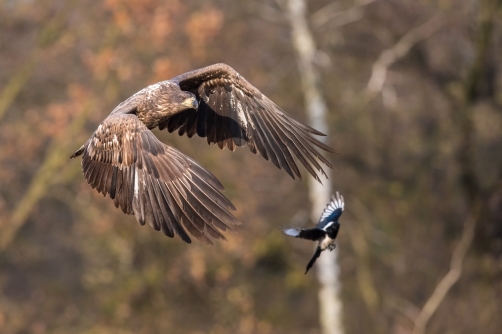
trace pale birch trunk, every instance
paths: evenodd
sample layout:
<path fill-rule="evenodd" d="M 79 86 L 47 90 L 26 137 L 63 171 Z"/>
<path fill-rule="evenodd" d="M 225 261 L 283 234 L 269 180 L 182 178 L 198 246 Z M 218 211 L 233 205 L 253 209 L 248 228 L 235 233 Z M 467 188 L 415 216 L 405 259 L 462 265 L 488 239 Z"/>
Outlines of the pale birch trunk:
<path fill-rule="evenodd" d="M 287 14 L 291 27 L 292 42 L 297 55 L 299 70 L 301 77 L 309 124 L 316 129 L 328 135 L 329 131 L 326 118 L 327 108 L 326 103 L 322 96 L 320 88 L 320 78 L 314 63 L 314 59 L 316 52 L 316 46 L 306 19 L 306 4 L 304 0 L 287 0 Z M 337 251 L 331 252 L 326 251 L 316 262 L 317 274 L 320 285 L 318 297 L 319 303 L 321 333 L 326 334 L 343 334 L 342 317 L 342 305 L 339 295 L 340 286 L 339 279 L 339 268 L 337 260 Z M 331 183 L 321 176 L 324 185 L 319 184 L 314 178 L 309 177 L 309 195 L 312 205 L 311 218 L 315 223 L 328 202 L 332 192 Z M 322 137 L 321 141 L 327 142 L 327 137 Z M 326 170 L 329 177 L 330 171 Z"/>

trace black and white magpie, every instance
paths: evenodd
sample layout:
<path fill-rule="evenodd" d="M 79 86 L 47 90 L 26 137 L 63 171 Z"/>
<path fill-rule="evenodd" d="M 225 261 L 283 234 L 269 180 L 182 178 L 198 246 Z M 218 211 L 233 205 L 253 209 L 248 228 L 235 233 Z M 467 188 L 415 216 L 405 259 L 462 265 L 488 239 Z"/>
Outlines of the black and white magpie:
<path fill-rule="evenodd" d="M 336 191 L 336 197 L 332 195 L 331 201 L 324 210 L 317 225 L 313 229 L 290 228 L 285 229 L 284 232 L 286 235 L 315 241 L 318 241 L 318 245 L 312 258 L 306 268 L 305 275 L 313 265 L 318 257 L 320 256 L 321 252 L 327 249 L 331 251 L 335 249 L 336 246 L 335 241 L 337 235 L 340 227 L 338 220 L 344 209 L 344 198 Z"/>

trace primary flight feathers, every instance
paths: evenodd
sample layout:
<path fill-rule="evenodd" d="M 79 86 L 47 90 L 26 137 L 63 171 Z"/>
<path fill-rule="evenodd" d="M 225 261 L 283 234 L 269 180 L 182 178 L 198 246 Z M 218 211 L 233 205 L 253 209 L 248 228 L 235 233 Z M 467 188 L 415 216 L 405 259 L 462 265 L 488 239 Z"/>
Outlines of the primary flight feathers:
<path fill-rule="evenodd" d="M 229 212 L 236 209 L 220 192 L 224 188 L 216 178 L 193 160 L 175 149 L 160 142 L 150 130 L 156 127 L 191 137 L 196 134 L 207 139 L 208 143 L 215 143 L 222 149 L 226 147 L 233 151 L 238 146 L 248 145 L 250 151 L 272 161 L 278 168 L 283 169 L 292 177 L 301 177 L 295 158 L 319 181 L 318 173 L 324 174 L 321 164 L 332 167 L 326 159 L 318 153 L 315 147 L 331 152 L 335 151 L 312 136 L 323 134 L 298 121 L 283 111 L 229 66 L 224 64 L 216 64 L 146 87 L 117 106 L 72 158 L 82 155 L 82 167 L 86 181 L 104 195 L 112 198 L 116 207 L 120 207 L 126 214 L 134 214 L 140 225 L 147 223 L 171 237 L 177 233 L 185 242 L 191 242 L 188 233 L 204 243 L 211 243 L 210 238 L 225 239 L 221 232 L 240 222 Z"/>

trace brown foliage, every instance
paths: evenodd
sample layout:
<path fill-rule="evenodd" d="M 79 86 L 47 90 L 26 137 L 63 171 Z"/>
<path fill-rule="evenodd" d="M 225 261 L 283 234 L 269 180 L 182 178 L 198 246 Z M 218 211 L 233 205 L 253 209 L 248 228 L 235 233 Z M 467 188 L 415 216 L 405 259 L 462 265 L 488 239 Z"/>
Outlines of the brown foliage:
<path fill-rule="evenodd" d="M 244 149 L 220 151 L 199 138 L 189 139 L 157 131 L 158 138 L 192 157 L 222 180 L 243 224 L 228 240 L 211 247 L 169 239 L 125 215 L 84 183 L 79 162 L 66 159 L 84 142 L 114 106 L 144 86 L 220 60 L 231 65 L 283 109 L 304 120 L 301 86 L 287 26 L 275 2 L 217 0 L 209 1 L 108 0 L 104 2 L 46 0 L 34 6 L 28 1 L 0 1 L 0 93 L 0 106 L 6 106 L 0 120 L 0 240 L 7 240 L 0 256 L 0 333 L 319 333 L 315 276 L 302 274 L 312 250 L 310 244 L 284 237 L 279 229 L 290 224 L 308 224 L 306 182 L 293 181 L 283 172 Z M 427 333 L 498 333 L 502 325 L 500 317 L 502 292 L 501 275 L 502 98 L 499 90 L 501 19 L 495 14 L 483 54 L 479 54 L 484 26 L 479 10 L 462 1 L 375 1 L 358 7 L 356 15 L 342 25 L 336 17 L 349 13 L 353 1 L 339 1 L 337 7 L 324 0 L 308 1 L 313 18 L 335 17 L 321 24 L 311 22 L 321 54 L 317 55 L 324 93 L 329 107 L 330 145 L 343 154 L 330 157 L 337 169 L 332 178 L 332 186 L 347 196 L 339 242 L 346 333 L 410 333 L 420 310 L 449 269 L 451 257 L 474 205 L 465 189 L 474 180 L 475 203 L 482 202 L 482 214 L 477 223 L 473 249 L 467 253 L 460 279 L 445 297 L 427 326 Z M 442 28 L 421 39 L 417 39 L 386 68 L 385 80 L 376 93 L 368 99 L 367 87 L 376 61 L 413 31 L 439 12 Z M 468 170 L 463 167 L 462 147 L 469 147 Z"/>

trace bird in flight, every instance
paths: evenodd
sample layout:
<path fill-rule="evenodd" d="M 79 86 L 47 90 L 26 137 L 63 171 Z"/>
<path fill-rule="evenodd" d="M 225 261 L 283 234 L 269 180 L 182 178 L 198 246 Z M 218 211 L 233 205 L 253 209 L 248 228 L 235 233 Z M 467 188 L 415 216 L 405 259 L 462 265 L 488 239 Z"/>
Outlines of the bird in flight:
<path fill-rule="evenodd" d="M 327 249 L 331 251 L 335 249 L 336 246 L 335 241 L 337 235 L 340 227 L 339 218 L 342 214 L 344 209 L 344 198 L 336 191 L 336 197 L 332 196 L 331 201 L 324 210 L 317 225 L 313 229 L 290 228 L 283 230 L 286 235 L 309 240 L 318 241 L 318 246 L 317 246 L 313 256 L 306 268 L 305 275 L 308 272 L 322 252 Z"/>
<path fill-rule="evenodd" d="M 146 87 L 118 105 L 101 123 L 93 134 L 70 158 L 82 156 L 82 168 L 85 179 L 94 189 L 113 200 L 115 206 L 121 208 L 124 213 L 133 215 L 142 226 L 147 223 L 171 238 L 176 234 L 185 242 L 192 243 L 189 234 L 205 244 L 212 244 L 211 239 L 225 239 L 222 233 L 239 222 L 230 212 L 237 210 L 221 192 L 225 189 L 214 176 L 191 158 L 158 140 L 150 130 L 157 127 L 161 130 L 178 131 L 179 135 L 206 137 L 208 144 L 215 143 L 222 149 L 228 147 L 232 152 L 239 146 L 247 145 L 250 151 L 272 161 L 275 166 L 286 171 L 293 179 L 301 177 L 295 158 L 320 182 L 318 173 L 325 174 L 320 164 L 333 168 L 326 158 L 319 154 L 316 147 L 329 152 L 335 151 L 312 136 L 324 134 L 298 121 L 281 109 L 227 64 L 214 64 Z"/>

